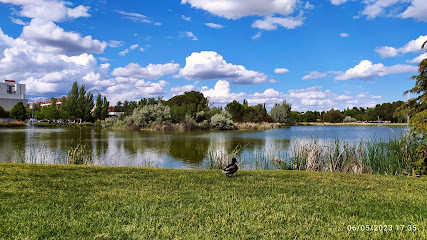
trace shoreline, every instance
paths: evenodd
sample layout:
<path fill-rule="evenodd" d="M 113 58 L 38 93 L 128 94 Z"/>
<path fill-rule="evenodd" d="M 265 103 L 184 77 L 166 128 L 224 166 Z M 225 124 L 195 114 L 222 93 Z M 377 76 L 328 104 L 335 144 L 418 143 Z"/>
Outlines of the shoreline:
<path fill-rule="evenodd" d="M 338 123 L 320 122 L 300 122 L 298 123 L 297 123 L 293 126 L 375 126 L 394 127 L 404 127 L 408 126 L 407 123 L 379 123 L 381 124 L 375 123 L 365 123 L 361 122 L 347 123 Z"/>

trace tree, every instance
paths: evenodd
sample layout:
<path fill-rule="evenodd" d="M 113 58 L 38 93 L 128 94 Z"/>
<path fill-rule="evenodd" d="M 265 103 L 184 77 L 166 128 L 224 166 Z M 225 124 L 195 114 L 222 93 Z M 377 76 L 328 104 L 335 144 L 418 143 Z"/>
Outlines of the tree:
<path fill-rule="evenodd" d="M 334 123 L 338 123 L 343 122 L 344 116 L 339 110 L 336 110 L 332 108 L 332 109 L 325 113 L 325 121 L 327 122 Z"/>
<path fill-rule="evenodd" d="M 235 100 L 225 106 L 225 110 L 230 114 L 233 121 L 236 122 L 241 122 L 243 121 L 244 113 L 244 106 Z"/>
<path fill-rule="evenodd" d="M 290 104 L 286 103 L 286 101 L 285 101 L 281 103 L 283 104 L 275 104 L 275 106 L 271 109 L 270 114 L 274 121 L 275 122 L 281 123 L 290 124 L 292 123 L 291 106 Z"/>
<path fill-rule="evenodd" d="M 233 123 L 231 114 L 226 111 L 224 111 L 211 117 L 211 125 L 213 129 L 218 130 L 230 130 L 234 128 L 234 124 Z"/>
<path fill-rule="evenodd" d="M 415 85 L 412 89 L 405 91 L 403 94 L 412 93 L 418 96 L 409 100 L 402 108 L 407 108 L 409 112 L 412 116 L 410 119 L 411 129 L 411 134 L 419 144 L 417 150 L 417 155 L 418 161 L 414 164 L 419 167 L 420 174 L 427 174 L 427 58 L 419 63 L 418 75 L 413 75 L 410 79 L 416 80 Z M 427 43 L 427 42 L 426 40 L 421 47 L 423 50 Z"/>
<path fill-rule="evenodd" d="M 77 114 L 77 110 L 78 108 L 77 104 L 79 96 L 79 88 L 77 82 L 78 81 L 74 82 L 72 88 L 70 92 L 67 96 L 68 98 L 64 105 L 65 110 L 68 112 L 71 118 L 76 118 Z"/>
<path fill-rule="evenodd" d="M 6 113 L 5 109 L 1 106 L 0 107 L 0 118 L 6 118 Z"/>
<path fill-rule="evenodd" d="M 24 121 L 26 118 L 27 120 L 27 112 L 22 102 L 18 102 L 10 111 L 10 117 L 17 120 Z"/>
<path fill-rule="evenodd" d="M 110 102 L 108 102 L 106 97 L 104 97 L 102 107 L 101 119 L 104 120 L 106 119 L 108 115 L 109 103 Z"/>
<path fill-rule="evenodd" d="M 102 119 L 102 112 L 103 108 L 102 104 L 103 106 L 102 98 L 100 93 L 98 93 L 96 101 L 95 109 L 94 111 L 94 115 L 95 119 Z"/>

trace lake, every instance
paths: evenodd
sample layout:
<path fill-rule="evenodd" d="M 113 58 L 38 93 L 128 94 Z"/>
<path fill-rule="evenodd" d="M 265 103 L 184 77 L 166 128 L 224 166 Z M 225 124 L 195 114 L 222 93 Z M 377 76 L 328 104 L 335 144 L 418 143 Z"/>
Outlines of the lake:
<path fill-rule="evenodd" d="M 19 162 L 32 163 L 63 164 L 67 162 L 67 151 L 69 147 L 81 143 L 92 149 L 93 165 L 118 166 L 153 167 L 168 168 L 203 169 L 208 168 L 210 159 L 222 156 L 238 149 L 237 158 L 243 169 L 270 169 L 275 167 L 270 164 L 255 159 L 287 159 L 294 143 L 315 140 L 323 141 L 332 141 L 337 138 L 342 140 L 356 143 L 362 140 L 368 140 L 379 141 L 404 134 L 408 131 L 404 127 L 342 126 L 292 126 L 292 127 L 262 131 L 230 131 L 164 132 L 130 131 L 118 131 L 89 127 L 3 129 L 0 129 L 0 162 Z"/>

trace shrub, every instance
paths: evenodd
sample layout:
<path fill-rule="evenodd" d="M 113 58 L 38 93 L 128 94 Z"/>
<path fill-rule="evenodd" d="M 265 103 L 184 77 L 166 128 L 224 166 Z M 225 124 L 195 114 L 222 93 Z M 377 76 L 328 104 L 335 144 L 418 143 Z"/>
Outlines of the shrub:
<path fill-rule="evenodd" d="M 104 128 L 112 128 L 118 121 L 119 120 L 115 117 L 111 117 L 107 118 L 103 121 L 101 122 L 101 126 Z"/>
<path fill-rule="evenodd" d="M 182 122 L 182 123 L 184 130 L 193 130 L 197 128 L 197 124 L 195 120 L 189 115 L 185 115 L 185 117 L 183 121 Z"/>
<path fill-rule="evenodd" d="M 343 121 L 345 123 L 353 122 L 357 122 L 357 119 L 354 118 L 350 116 L 346 116 Z"/>
<path fill-rule="evenodd" d="M 229 130 L 234 129 L 234 125 L 233 123 L 231 114 L 226 111 L 223 112 L 218 114 L 215 114 L 211 119 L 211 125 L 212 129 L 219 130 Z"/>

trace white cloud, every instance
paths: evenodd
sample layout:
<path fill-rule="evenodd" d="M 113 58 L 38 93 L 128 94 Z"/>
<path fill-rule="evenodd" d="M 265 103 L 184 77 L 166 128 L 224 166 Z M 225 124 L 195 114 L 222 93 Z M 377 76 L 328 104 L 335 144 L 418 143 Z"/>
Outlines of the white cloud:
<path fill-rule="evenodd" d="M 311 10 L 315 8 L 316 7 L 308 2 L 307 1 L 304 7 L 304 9 Z"/>
<path fill-rule="evenodd" d="M 184 86 L 178 86 L 170 89 L 170 90 L 174 95 L 178 95 L 183 94 L 186 92 L 194 91 L 199 90 L 195 85 L 186 85 Z"/>
<path fill-rule="evenodd" d="M 417 72 L 418 67 L 410 65 L 396 65 L 388 67 L 380 63 L 376 64 L 371 64 L 373 63 L 367 60 L 363 60 L 357 65 L 355 67 L 351 68 L 344 73 L 339 75 L 335 77 L 335 80 L 341 80 L 364 79 L 371 79 L 375 77 L 380 77 L 392 74 Z"/>
<path fill-rule="evenodd" d="M 419 63 L 423 60 L 427 58 L 427 53 L 424 53 L 422 54 L 417 57 L 413 59 L 408 61 L 408 62 L 413 63 Z"/>
<path fill-rule="evenodd" d="M 30 24 L 28 22 L 24 22 L 23 20 L 11 17 L 10 16 L 11 21 L 16 24 L 20 25 L 24 25 L 23 26 Z"/>
<path fill-rule="evenodd" d="M 340 5 L 347 2 L 347 0 L 331 0 L 331 3 L 334 5 Z"/>
<path fill-rule="evenodd" d="M 342 33 L 341 32 L 340 37 L 345 38 L 351 36 L 347 33 Z"/>
<path fill-rule="evenodd" d="M 118 53 L 120 56 L 124 56 L 129 53 L 129 49 L 124 49 L 126 50 L 121 51 Z"/>
<path fill-rule="evenodd" d="M 124 56 L 128 54 L 130 51 L 134 51 L 135 49 L 139 48 L 139 49 L 142 53 L 144 50 L 145 49 L 141 47 L 137 44 L 134 44 L 129 47 L 130 48 L 125 49 L 117 54 L 121 55 L 119 56 Z"/>
<path fill-rule="evenodd" d="M 106 90 L 102 92 L 102 96 L 103 95 L 107 97 L 111 104 L 114 104 L 119 101 L 128 100 L 138 100 L 143 98 L 152 97 L 158 97 L 162 96 L 166 93 L 164 89 L 168 84 L 168 82 L 161 80 L 158 82 L 154 82 L 135 79 L 126 79 L 127 81 L 122 80 L 120 84 L 110 85 Z"/>
<path fill-rule="evenodd" d="M 256 20 L 252 25 L 253 28 L 256 28 L 270 31 L 272 30 L 276 30 L 279 25 L 288 29 L 293 29 L 295 28 L 303 25 L 305 18 L 301 16 L 293 17 L 276 17 L 268 16 L 261 20 Z"/>
<path fill-rule="evenodd" d="M 262 34 L 260 33 L 262 32 L 258 32 L 258 33 L 251 37 L 251 39 L 256 40 L 260 38 Z"/>
<path fill-rule="evenodd" d="M 414 18 L 419 21 L 422 21 L 427 22 L 427 14 L 426 16 L 427 8 L 427 4 L 425 0 L 413 0 L 411 3 L 413 4 L 407 8 L 400 16 L 401 17 L 405 19 L 406 18 Z"/>
<path fill-rule="evenodd" d="M 79 34 L 65 31 L 54 23 L 53 22 L 40 19 L 32 19 L 30 25 L 24 27 L 22 32 L 20 38 L 27 41 L 31 45 L 38 48 L 41 51 L 62 54 L 73 54 L 75 55 L 85 53 L 102 53 L 108 44 L 104 41 L 94 40 L 91 36 L 81 37 Z"/>
<path fill-rule="evenodd" d="M 191 17 L 187 17 L 183 15 L 180 17 L 186 21 L 191 21 Z"/>
<path fill-rule="evenodd" d="M 181 37 L 186 37 L 191 39 L 192 40 L 198 40 L 198 38 L 192 33 L 194 32 L 190 32 L 188 31 L 186 32 L 181 32 Z"/>
<path fill-rule="evenodd" d="M 120 14 L 126 18 L 131 20 L 135 22 L 146 23 L 152 24 L 156 26 L 158 26 L 162 25 L 161 23 L 157 22 L 153 22 L 150 17 L 148 17 L 139 13 L 131 12 L 127 12 L 118 10 L 114 11 Z"/>
<path fill-rule="evenodd" d="M 427 35 L 422 36 L 422 35 L 417 38 L 417 39 L 409 41 L 409 42 L 402 47 L 401 47 L 397 49 L 393 47 L 386 46 L 382 47 L 378 47 L 374 50 L 378 53 L 384 58 L 388 57 L 392 57 L 396 56 L 400 53 L 404 54 L 409 53 L 418 53 L 423 51 L 423 49 L 421 49 L 422 44 L 426 41 L 427 41 Z"/>
<path fill-rule="evenodd" d="M 314 79 L 318 79 L 323 78 L 327 76 L 327 73 L 323 73 L 315 71 L 313 72 L 312 72 L 309 74 L 302 77 L 302 80 Z"/>
<path fill-rule="evenodd" d="M 393 57 L 397 56 L 399 51 L 395 48 L 387 46 L 383 46 L 385 47 L 378 47 L 374 50 L 383 58 Z"/>
<path fill-rule="evenodd" d="M 242 17 L 257 15 L 260 16 L 265 16 L 275 14 L 288 15 L 294 12 L 294 11 L 297 6 L 297 0 L 230 0 L 226 1 L 222 0 L 182 0 L 181 3 L 184 4 L 189 3 L 192 7 L 205 10 L 215 15 L 223 17 L 229 19 L 238 19 Z"/>
<path fill-rule="evenodd" d="M 138 78 L 157 79 L 163 76 L 172 74 L 178 71 L 180 65 L 172 62 L 165 64 L 150 64 L 144 68 L 139 65 L 140 64 L 132 63 L 128 64 L 125 68 L 115 68 L 111 74 L 112 75 L 117 77 Z"/>
<path fill-rule="evenodd" d="M 123 43 L 123 41 L 110 40 L 108 43 L 108 46 L 114 48 L 120 47 Z"/>
<path fill-rule="evenodd" d="M 366 15 L 368 19 L 373 19 L 380 15 L 384 15 L 385 13 L 386 8 L 390 7 L 399 2 L 401 0 L 371 0 L 369 1 L 364 1 L 365 5 L 366 3 L 367 5 L 361 12 L 362 15 Z"/>
<path fill-rule="evenodd" d="M 222 105 L 227 104 L 232 101 L 235 100 L 240 101 L 244 99 L 247 95 L 244 93 L 232 93 L 231 91 L 229 82 L 224 80 L 218 80 L 216 84 L 213 89 L 209 89 L 209 88 L 205 86 L 201 88 L 201 91 L 204 95 L 205 96 L 209 97 L 211 102 L 215 103 L 217 105 Z"/>
<path fill-rule="evenodd" d="M 220 29 L 224 27 L 223 25 L 212 23 L 205 23 L 206 26 L 217 29 Z"/>
<path fill-rule="evenodd" d="M 234 65 L 225 61 L 221 55 L 215 52 L 211 51 L 203 51 L 199 53 L 194 51 L 189 57 L 186 57 L 186 64 L 184 68 L 180 69 L 179 74 L 175 77 L 183 77 L 190 80 L 200 80 L 217 79 L 221 78 L 230 80 L 232 83 L 239 84 L 252 84 L 264 82 L 268 82 L 268 77 L 263 73 L 255 72 L 257 71 L 247 70 L 243 65 Z"/>
<path fill-rule="evenodd" d="M 283 74 L 288 72 L 290 71 L 286 68 L 277 68 L 273 71 L 277 74 Z"/>
<path fill-rule="evenodd" d="M 63 21 L 67 19 L 70 19 L 82 17 L 88 17 L 91 15 L 87 12 L 89 11 L 89 7 L 80 5 L 75 8 L 69 8 L 70 3 L 69 2 L 54 0 L 0 0 L 0 3 L 7 3 L 20 6 L 21 10 L 19 13 L 20 16 L 31 18 L 36 18 L 43 19 L 51 21 Z"/>

